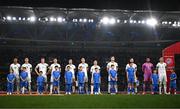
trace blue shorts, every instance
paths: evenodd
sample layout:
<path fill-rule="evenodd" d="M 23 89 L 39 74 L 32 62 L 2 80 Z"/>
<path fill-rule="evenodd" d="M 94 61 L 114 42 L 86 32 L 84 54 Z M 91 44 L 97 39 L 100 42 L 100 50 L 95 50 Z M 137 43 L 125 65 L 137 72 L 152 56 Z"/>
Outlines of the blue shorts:
<path fill-rule="evenodd" d="M 84 83 L 78 83 L 78 87 L 84 87 Z"/>
<path fill-rule="evenodd" d="M 170 83 L 170 88 L 172 89 L 176 89 L 176 84 L 174 83 Z"/>
<path fill-rule="evenodd" d="M 60 82 L 58 81 L 54 81 L 53 84 L 53 86 L 58 87 Z"/>
<path fill-rule="evenodd" d="M 135 78 L 129 77 L 128 79 L 128 83 L 135 83 Z"/>
<path fill-rule="evenodd" d="M 21 87 L 27 87 L 28 86 L 28 82 L 26 81 L 21 81 L 20 84 Z"/>
<path fill-rule="evenodd" d="M 117 85 L 117 81 L 110 81 L 110 85 Z"/>

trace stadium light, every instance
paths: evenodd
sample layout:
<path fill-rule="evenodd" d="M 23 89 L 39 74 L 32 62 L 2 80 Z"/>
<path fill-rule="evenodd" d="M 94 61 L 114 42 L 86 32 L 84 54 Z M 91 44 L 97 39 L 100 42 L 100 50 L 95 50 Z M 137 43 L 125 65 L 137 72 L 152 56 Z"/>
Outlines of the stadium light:
<path fill-rule="evenodd" d="M 116 22 L 117 21 L 113 18 L 112 18 L 110 19 L 109 20 L 109 24 L 115 24 Z"/>
<path fill-rule="evenodd" d="M 120 23 L 120 21 L 121 20 L 117 19 L 117 23 Z"/>
<path fill-rule="evenodd" d="M 155 18 L 151 18 L 146 20 L 146 24 L 150 26 L 156 26 L 158 22 L 157 21 Z"/>
<path fill-rule="evenodd" d="M 50 21 L 52 22 L 57 20 L 53 17 L 50 17 Z"/>
<path fill-rule="evenodd" d="M 57 22 L 62 22 L 63 21 L 62 17 L 58 17 L 57 20 Z"/>
<path fill-rule="evenodd" d="M 93 19 L 89 19 L 88 21 L 89 23 L 93 23 L 94 20 Z"/>
<path fill-rule="evenodd" d="M 30 18 L 30 17 L 28 17 L 27 19 L 29 22 Z"/>
<path fill-rule="evenodd" d="M 87 19 L 83 19 L 83 22 L 87 22 Z"/>
<path fill-rule="evenodd" d="M 35 22 L 36 21 L 36 17 L 32 16 L 31 16 L 29 20 L 31 22 Z"/>
<path fill-rule="evenodd" d="M 3 17 L 3 20 L 6 20 L 6 17 Z"/>
<path fill-rule="evenodd" d="M 109 24 L 112 25 L 116 23 L 116 19 L 114 18 L 103 17 L 100 21 L 101 23 L 105 25 Z"/>
<path fill-rule="evenodd" d="M 79 22 L 82 22 L 83 20 L 84 19 L 79 19 Z"/>
<path fill-rule="evenodd" d="M 18 20 L 21 20 L 21 17 L 19 17 Z"/>
<path fill-rule="evenodd" d="M 133 23 L 133 20 L 128 21 L 131 23 Z"/>
<path fill-rule="evenodd" d="M 25 20 L 25 16 L 22 20 L 24 21 Z"/>
<path fill-rule="evenodd" d="M 65 18 L 62 19 L 64 23 L 66 20 Z"/>
<path fill-rule="evenodd" d="M 48 18 L 45 18 L 46 23 L 48 20 Z"/>
<path fill-rule="evenodd" d="M 124 20 L 124 23 L 127 23 L 127 20 Z"/>
<path fill-rule="evenodd" d="M 78 20 L 77 19 L 73 19 L 73 22 L 78 22 Z"/>
<path fill-rule="evenodd" d="M 102 23 L 106 25 L 107 24 L 109 23 L 109 18 L 108 17 L 104 17 L 101 21 Z"/>
<path fill-rule="evenodd" d="M 16 20 L 16 17 L 12 17 L 12 20 Z"/>
<path fill-rule="evenodd" d="M 7 20 L 12 20 L 11 16 L 7 16 Z"/>
<path fill-rule="evenodd" d="M 146 22 L 143 20 L 140 22 L 143 24 Z"/>

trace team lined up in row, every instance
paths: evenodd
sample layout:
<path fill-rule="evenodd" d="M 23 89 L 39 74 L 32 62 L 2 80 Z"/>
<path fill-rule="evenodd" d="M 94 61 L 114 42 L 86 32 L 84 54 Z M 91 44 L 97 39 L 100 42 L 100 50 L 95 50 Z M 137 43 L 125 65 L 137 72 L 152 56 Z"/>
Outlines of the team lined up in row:
<path fill-rule="evenodd" d="M 56 58 L 53 60 L 53 64 L 51 64 L 49 68 L 47 63 L 45 63 L 45 58 L 41 58 L 41 62 L 35 67 L 35 71 L 38 75 L 37 80 L 37 92 L 41 95 L 45 89 L 46 92 L 48 88 L 47 79 L 47 74 L 51 73 L 51 77 L 50 82 L 51 82 L 50 89 L 50 94 L 55 93 L 60 93 L 60 85 L 61 67 Z M 7 90 L 8 90 L 7 94 L 12 94 L 14 85 L 14 80 L 16 80 L 17 91 L 19 94 L 19 88 L 21 92 L 22 93 L 26 93 L 24 92 L 28 89 L 31 94 L 31 78 L 32 66 L 29 62 L 29 58 L 25 58 L 25 63 L 20 66 L 20 65 L 17 58 L 14 58 L 14 62 L 10 65 L 10 74 L 8 74 L 7 79 L 8 81 L 7 86 Z M 76 68 L 73 64 L 71 59 L 69 59 L 69 63 L 65 68 L 65 77 L 64 75 L 66 86 L 66 94 L 71 94 L 71 90 L 74 94 L 75 90 L 75 86 L 78 86 L 78 90 L 80 94 L 84 93 L 84 92 L 88 93 L 88 65 L 85 61 L 85 58 L 81 58 L 81 62 L 78 66 L 77 81 L 75 78 L 75 72 Z M 163 84 L 164 88 L 164 93 L 167 94 L 166 89 L 167 76 L 166 75 L 166 62 L 165 64 L 163 58 L 160 58 L 159 62 L 156 66 L 156 68 L 158 73 L 157 75 L 156 70 L 153 71 L 154 65 L 150 62 L 150 58 L 147 58 L 145 63 L 142 66 L 142 70 L 144 73 L 144 77 L 143 94 L 145 94 L 145 90 L 148 83 L 153 85 L 151 88 L 152 93 L 154 93 L 158 91 L 158 86 L 159 88 L 159 94 L 161 94 L 162 87 L 161 87 Z M 118 92 L 117 82 L 118 78 L 117 77 L 118 65 L 115 61 L 115 57 L 113 55 L 110 60 L 112 60 L 107 64 L 108 80 L 108 93 L 110 93 L 114 94 Z M 137 78 L 136 74 L 137 70 L 137 66 L 134 62 L 134 58 L 131 58 L 129 62 L 126 66 L 126 70 L 128 86 L 128 94 L 132 93 L 133 94 L 137 92 L 138 79 Z M 97 62 L 97 60 L 95 60 L 93 65 L 90 70 L 91 74 L 91 94 L 99 94 L 100 92 L 100 86 L 101 80 L 100 71 L 100 67 Z M 171 78 L 171 89 L 176 90 L 176 75 L 173 70 L 172 73 L 173 71 Z M 23 71 L 19 74 L 20 69 L 21 70 Z M 154 72 L 153 74 L 151 73 Z"/>

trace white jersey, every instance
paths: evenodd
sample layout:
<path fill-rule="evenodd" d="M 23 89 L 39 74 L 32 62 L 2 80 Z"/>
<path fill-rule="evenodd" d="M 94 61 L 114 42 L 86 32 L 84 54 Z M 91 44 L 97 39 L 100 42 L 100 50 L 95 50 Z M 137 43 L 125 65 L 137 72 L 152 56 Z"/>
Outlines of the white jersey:
<path fill-rule="evenodd" d="M 39 68 L 39 71 L 42 71 L 44 73 L 41 75 L 46 75 L 47 71 L 48 64 L 46 63 L 41 63 L 37 64 L 36 68 Z"/>
<path fill-rule="evenodd" d="M 88 77 L 87 72 L 88 64 L 86 63 L 80 63 L 78 67 L 78 69 L 81 65 L 82 66 L 82 70 L 85 74 L 85 77 Z"/>
<path fill-rule="evenodd" d="M 61 67 L 60 64 L 56 63 L 54 63 L 50 65 L 51 73 L 52 74 L 55 70 L 55 66 L 58 66 L 60 68 Z"/>
<path fill-rule="evenodd" d="M 132 66 L 135 70 L 137 70 L 137 66 L 134 62 Z M 127 64 L 125 70 L 127 70 L 130 66 L 131 65 Z"/>
<path fill-rule="evenodd" d="M 93 65 L 90 70 L 90 71 L 92 74 L 92 76 L 95 71 L 95 68 L 99 68 L 97 69 L 100 70 L 100 66 L 98 65 Z"/>
<path fill-rule="evenodd" d="M 107 65 L 107 67 L 110 71 L 111 69 L 111 65 L 114 65 L 117 72 L 118 68 L 118 64 L 115 62 L 109 62 Z"/>
<path fill-rule="evenodd" d="M 75 72 L 76 66 L 72 64 L 70 64 L 66 65 L 65 70 L 66 72 L 67 70 L 67 66 L 71 66 L 70 67 L 70 70 L 74 76 L 75 74 Z"/>
<path fill-rule="evenodd" d="M 167 64 L 165 63 L 161 63 L 159 62 L 156 66 L 158 70 L 158 74 L 161 75 L 166 75 L 166 68 Z"/>
<path fill-rule="evenodd" d="M 11 68 L 15 74 L 18 75 L 19 75 L 20 65 L 19 63 L 15 64 L 13 62 L 10 66 L 10 70 Z"/>
<path fill-rule="evenodd" d="M 29 63 L 26 64 L 25 62 L 24 65 L 23 63 L 21 67 L 25 67 L 26 68 L 26 72 L 29 74 L 31 74 L 32 65 Z"/>

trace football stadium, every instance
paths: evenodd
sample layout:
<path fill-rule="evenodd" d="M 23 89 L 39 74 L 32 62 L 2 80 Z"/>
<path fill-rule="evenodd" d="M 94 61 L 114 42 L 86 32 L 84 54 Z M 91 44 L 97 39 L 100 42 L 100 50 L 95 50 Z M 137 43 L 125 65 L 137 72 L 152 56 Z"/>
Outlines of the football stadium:
<path fill-rule="evenodd" d="M 114 1 L 109 0 L 101 1 L 74 1 L 59 1 L 54 0 L 50 1 L 46 0 L 42 1 L 40 0 L 35 1 L 31 0 L 24 1 L 16 0 L 14 2 L 1 0 L 0 3 L 0 108 L 4 109 L 7 108 L 180 108 L 180 12 L 178 2 L 171 2 L 175 7 L 170 7 L 168 2 L 153 2 L 149 0 L 143 1 Z"/>

